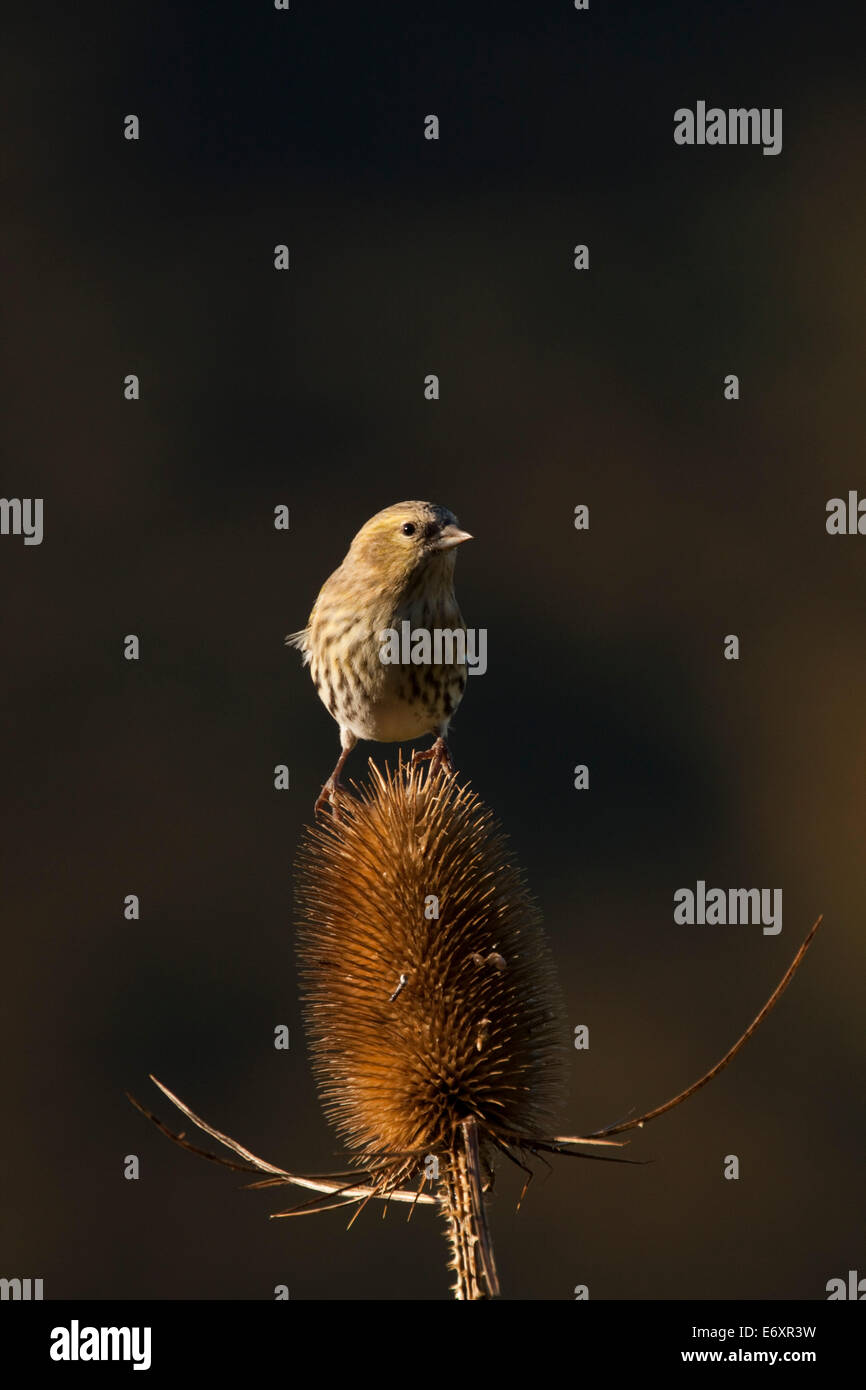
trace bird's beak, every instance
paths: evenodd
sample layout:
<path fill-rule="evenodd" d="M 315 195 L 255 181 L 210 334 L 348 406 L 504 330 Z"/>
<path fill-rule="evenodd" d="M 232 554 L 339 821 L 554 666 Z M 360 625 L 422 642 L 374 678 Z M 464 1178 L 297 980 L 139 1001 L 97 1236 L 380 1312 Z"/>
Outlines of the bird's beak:
<path fill-rule="evenodd" d="M 468 540 L 473 538 L 471 534 L 461 530 L 457 526 L 448 524 L 441 532 L 436 547 L 439 550 L 445 550 L 456 546 Z"/>

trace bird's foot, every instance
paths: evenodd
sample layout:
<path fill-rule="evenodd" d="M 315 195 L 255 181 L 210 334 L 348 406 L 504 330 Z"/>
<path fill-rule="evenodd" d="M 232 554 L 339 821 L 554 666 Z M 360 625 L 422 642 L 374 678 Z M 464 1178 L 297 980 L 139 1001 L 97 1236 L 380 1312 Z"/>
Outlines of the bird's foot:
<path fill-rule="evenodd" d="M 339 793 L 346 790 L 340 779 L 342 769 L 356 741 L 353 737 L 349 743 L 343 746 L 340 756 L 332 773 L 322 788 L 314 808 L 314 814 L 323 813 L 329 811 L 335 820 L 340 820 L 339 803 Z"/>
<path fill-rule="evenodd" d="M 336 820 L 340 820 L 339 799 L 340 792 L 345 790 L 344 784 L 336 777 L 332 775 L 323 786 L 314 806 L 314 814 L 329 814 Z"/>
<path fill-rule="evenodd" d="M 448 745 L 443 737 L 439 736 L 430 748 L 424 751 L 413 750 L 411 765 L 413 769 L 422 761 L 430 761 L 429 775 L 433 777 L 440 767 L 444 766 L 449 773 L 454 774 L 454 763 Z"/>

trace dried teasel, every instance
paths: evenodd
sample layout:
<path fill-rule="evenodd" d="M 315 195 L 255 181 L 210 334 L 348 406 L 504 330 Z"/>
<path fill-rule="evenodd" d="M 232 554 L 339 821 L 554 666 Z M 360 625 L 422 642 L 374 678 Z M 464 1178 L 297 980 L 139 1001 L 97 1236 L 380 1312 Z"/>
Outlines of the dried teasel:
<path fill-rule="evenodd" d="M 296 896 L 299 909 L 298 945 L 308 1040 L 324 1108 L 380 1197 L 415 1181 L 432 1184 L 444 1211 L 457 1297 L 476 1298 L 499 1291 L 484 1205 L 495 1153 L 531 1136 L 550 1135 L 562 1088 L 567 1042 L 563 1008 L 538 912 L 487 806 L 443 767 L 429 775 L 410 765 L 382 775 L 371 762 L 371 782 L 363 795 L 340 798 L 340 817 L 323 817 L 308 831 L 300 853 Z"/>
<path fill-rule="evenodd" d="M 488 808 L 445 767 L 423 774 L 414 763 L 380 774 L 371 762 L 371 783 L 358 795 L 341 794 L 338 817 L 325 816 L 306 832 L 298 865 L 299 951 L 311 1055 L 325 1106 L 352 1155 L 352 1171 L 301 1175 L 264 1160 L 197 1115 L 163 1083 L 151 1077 L 165 1097 L 192 1123 L 232 1153 L 232 1159 L 208 1152 L 171 1130 L 127 1092 L 132 1103 L 175 1143 L 209 1160 L 258 1177 L 250 1188 L 298 1187 L 316 1195 L 274 1217 L 296 1216 L 346 1206 L 359 1210 L 370 1201 L 439 1206 L 444 1213 L 456 1298 L 480 1299 L 500 1292 L 484 1204 L 497 1154 L 505 1155 L 530 1175 L 524 1159 L 547 1152 L 620 1162 L 632 1160 L 583 1151 L 587 1146 L 620 1147 L 613 1136 L 638 1128 L 687 1100 L 724 1070 L 766 1018 L 794 977 L 823 919 L 819 915 L 778 985 L 738 1041 L 699 1080 L 657 1107 L 582 1137 L 549 1136 L 560 1093 L 567 1047 L 560 999 L 538 912 Z"/>

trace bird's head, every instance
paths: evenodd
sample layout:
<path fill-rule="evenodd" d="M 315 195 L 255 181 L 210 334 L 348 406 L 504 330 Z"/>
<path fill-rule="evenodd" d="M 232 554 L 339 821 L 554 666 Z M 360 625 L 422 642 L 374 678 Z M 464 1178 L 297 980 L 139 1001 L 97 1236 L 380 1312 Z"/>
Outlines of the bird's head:
<path fill-rule="evenodd" d="M 407 501 L 390 506 L 370 518 L 353 539 L 346 562 L 372 572 L 387 582 L 396 584 L 407 583 L 417 574 L 431 566 L 449 577 L 453 572 L 457 546 L 473 537 L 460 529 L 453 513 L 443 506 L 423 501 Z"/>

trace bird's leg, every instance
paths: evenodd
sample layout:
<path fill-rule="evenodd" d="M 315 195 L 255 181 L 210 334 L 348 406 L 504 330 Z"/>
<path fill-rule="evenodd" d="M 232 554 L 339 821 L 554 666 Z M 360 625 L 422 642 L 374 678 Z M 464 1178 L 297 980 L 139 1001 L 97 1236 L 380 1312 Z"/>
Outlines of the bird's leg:
<path fill-rule="evenodd" d="M 436 772 L 443 764 L 449 773 L 454 773 L 454 763 L 444 735 L 440 735 L 429 749 L 422 752 L 413 749 L 412 762 L 413 767 L 423 761 L 430 761 L 430 774 L 431 778 Z"/>
<path fill-rule="evenodd" d="M 344 764 L 356 741 L 353 737 L 351 743 L 344 740 L 341 754 L 331 775 L 324 785 L 315 804 L 314 814 L 329 809 L 338 817 L 338 792 L 345 789 L 339 777 Z"/>

